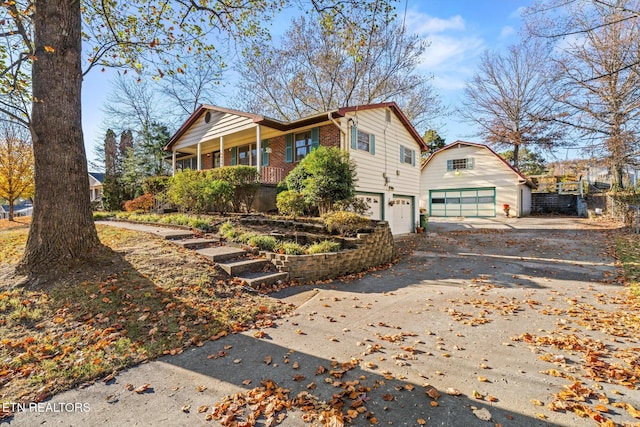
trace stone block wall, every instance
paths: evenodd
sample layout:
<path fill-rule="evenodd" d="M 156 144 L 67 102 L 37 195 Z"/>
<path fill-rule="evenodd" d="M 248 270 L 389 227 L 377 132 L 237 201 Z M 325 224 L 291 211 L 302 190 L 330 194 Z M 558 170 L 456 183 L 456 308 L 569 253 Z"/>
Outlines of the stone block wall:
<path fill-rule="evenodd" d="M 289 280 L 296 280 L 303 283 L 334 278 L 345 275 L 365 271 L 371 267 L 375 267 L 392 261 L 396 255 L 396 251 L 392 234 L 388 222 L 379 222 L 371 232 L 359 234 L 357 238 L 352 240 L 356 248 L 333 253 L 306 255 L 290 255 L 265 252 L 266 258 L 276 266 L 278 270 L 289 274 Z"/>

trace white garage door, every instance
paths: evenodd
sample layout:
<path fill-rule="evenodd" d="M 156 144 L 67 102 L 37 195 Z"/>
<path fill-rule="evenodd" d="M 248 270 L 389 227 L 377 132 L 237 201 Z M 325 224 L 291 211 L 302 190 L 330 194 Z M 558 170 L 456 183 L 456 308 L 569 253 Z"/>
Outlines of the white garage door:
<path fill-rule="evenodd" d="M 393 220 L 391 224 L 391 230 L 393 235 L 400 234 L 410 233 L 414 231 L 414 219 L 413 214 L 414 210 L 412 197 L 404 196 L 394 196 L 392 200 L 393 204 L 390 208 Z"/>
<path fill-rule="evenodd" d="M 370 219 L 381 221 L 382 217 L 383 199 L 381 194 L 356 194 L 356 198 L 364 201 L 368 204 L 369 210 L 366 214 Z"/>
<path fill-rule="evenodd" d="M 430 208 L 429 216 L 440 217 L 495 217 L 496 213 L 496 192 L 494 187 L 492 188 L 449 189 L 443 190 L 430 190 L 429 206 Z"/>

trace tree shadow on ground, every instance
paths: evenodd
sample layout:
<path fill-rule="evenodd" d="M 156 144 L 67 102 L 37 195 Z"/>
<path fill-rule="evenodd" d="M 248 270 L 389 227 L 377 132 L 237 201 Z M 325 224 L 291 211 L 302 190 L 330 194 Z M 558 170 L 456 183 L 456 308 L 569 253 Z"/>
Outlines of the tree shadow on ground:
<path fill-rule="evenodd" d="M 352 421 L 353 426 L 369 426 L 373 417 L 379 425 L 419 425 L 418 419 L 424 419 L 428 425 L 463 426 L 486 426 L 487 422 L 480 419 L 487 412 L 481 411 L 477 417 L 473 410 L 486 410 L 490 414 L 492 422 L 504 425 L 535 426 L 548 426 L 552 424 L 530 416 L 509 411 L 499 408 L 499 404 L 462 395 L 456 396 L 448 395 L 445 390 L 431 391 L 433 387 L 424 387 L 426 380 L 393 378 L 391 373 L 380 374 L 357 363 L 353 369 L 345 369 L 343 363 L 351 360 L 326 359 L 302 352 L 296 352 L 264 339 L 258 339 L 242 334 L 225 337 L 218 342 L 208 343 L 202 348 L 169 358 L 165 358 L 161 361 L 234 385 L 237 393 L 261 386 L 261 381 L 270 380 L 289 391 L 288 395 L 291 399 L 304 392 L 317 396 L 320 401 L 328 402 L 325 408 L 342 407 L 345 414 L 349 408 L 364 406 L 367 410 Z M 281 426 L 302 426 L 305 412 L 296 408 L 288 411 L 286 420 Z M 351 385 L 355 391 L 352 396 L 342 395 Z M 225 356 L 212 359 L 206 355 L 221 355 L 224 351 Z M 265 363 L 265 358 L 270 358 L 270 364 Z"/>

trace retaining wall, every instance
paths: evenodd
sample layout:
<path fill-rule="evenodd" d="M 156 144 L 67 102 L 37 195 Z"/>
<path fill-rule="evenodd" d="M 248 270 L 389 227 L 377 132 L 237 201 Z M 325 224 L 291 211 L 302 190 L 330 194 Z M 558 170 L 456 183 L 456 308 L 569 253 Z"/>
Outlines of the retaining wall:
<path fill-rule="evenodd" d="M 265 257 L 276 266 L 278 270 L 289 274 L 289 280 L 296 280 L 302 283 L 335 278 L 349 274 L 365 271 L 370 268 L 391 262 L 396 256 L 396 251 L 392 234 L 387 221 L 377 223 L 370 233 L 359 233 L 357 238 L 349 239 L 355 248 L 333 253 L 306 255 L 290 255 L 264 252 Z"/>

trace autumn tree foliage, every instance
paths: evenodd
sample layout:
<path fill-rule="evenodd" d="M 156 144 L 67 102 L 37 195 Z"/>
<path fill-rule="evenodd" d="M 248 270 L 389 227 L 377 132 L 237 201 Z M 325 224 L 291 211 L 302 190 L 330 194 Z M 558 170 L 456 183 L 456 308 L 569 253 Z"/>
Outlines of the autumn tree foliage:
<path fill-rule="evenodd" d="M 22 197 L 32 197 L 34 184 L 33 155 L 31 144 L 24 132 L 20 132 L 19 128 L 6 123 L 0 137 L 0 199 L 7 200 L 9 207 L 9 220 L 14 221 L 14 205 L 15 201 Z"/>
<path fill-rule="evenodd" d="M 622 189 L 624 166 L 640 164 L 640 65 L 640 0 L 616 0 L 596 1 L 589 2 L 564 2 L 550 1 L 530 11 L 529 29 L 534 35 L 556 42 L 554 61 L 559 83 L 558 90 L 553 92 L 555 100 L 561 104 L 565 114 L 560 118 L 561 123 L 575 130 L 587 144 L 587 153 L 607 159 L 616 186 Z"/>
<path fill-rule="evenodd" d="M 551 95 L 553 82 L 546 67 L 548 55 L 541 44 L 530 42 L 524 42 L 518 45 L 511 46 L 505 53 L 485 51 L 482 56 L 476 72 L 464 89 L 465 96 L 461 103 L 460 114 L 468 121 L 478 125 L 479 135 L 487 142 L 499 148 L 512 150 L 512 166 L 519 168 L 519 149 L 530 146 L 534 149 L 550 149 L 561 144 L 563 140 L 563 129 L 554 119 L 558 113 L 555 108 Z"/>
<path fill-rule="evenodd" d="M 11 52 L 11 60 L 5 60 L 0 66 L 0 75 L 9 86 L 0 96 L 0 111 L 30 127 L 32 137 L 35 165 L 35 201 L 32 223 L 24 255 L 17 270 L 27 276 L 26 285 L 40 288 L 56 276 L 68 272 L 68 266 L 79 261 L 94 260 L 102 249 L 93 222 L 88 190 L 89 182 L 81 119 L 81 91 L 83 74 L 94 68 L 115 66 L 136 70 L 146 68 L 157 69 L 159 75 L 174 69 L 174 63 L 166 58 L 185 51 L 191 54 L 215 51 L 214 35 L 242 38 L 255 38 L 267 35 L 263 23 L 291 1 L 215 0 L 190 1 L 138 0 L 120 1 L 17 0 L 1 3 L 0 34 L 3 38 L 2 53 Z M 386 25 L 393 15 L 392 0 L 313 0 L 312 7 L 320 13 L 323 25 L 343 34 L 361 34 L 375 22 Z"/>
<path fill-rule="evenodd" d="M 291 26 L 277 45 L 272 42 L 256 43 L 246 51 L 244 60 L 240 67 L 242 96 L 241 107 L 249 111 L 255 111 L 284 120 L 292 120 L 341 107 L 391 101 L 397 102 L 416 127 L 423 128 L 443 110 L 431 86 L 429 77 L 418 72 L 417 68 L 428 48 L 426 40 L 411 34 L 399 23 L 382 26 L 372 23 L 366 35 L 346 35 L 330 31 L 315 19 L 300 17 L 292 21 Z"/>

